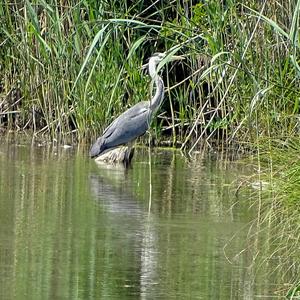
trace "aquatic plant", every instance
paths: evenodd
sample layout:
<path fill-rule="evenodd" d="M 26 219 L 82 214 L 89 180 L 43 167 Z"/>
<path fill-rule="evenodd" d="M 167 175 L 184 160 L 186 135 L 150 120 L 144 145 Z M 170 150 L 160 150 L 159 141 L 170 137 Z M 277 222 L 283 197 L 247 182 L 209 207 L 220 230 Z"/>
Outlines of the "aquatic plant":
<path fill-rule="evenodd" d="M 254 158 L 252 162 L 255 167 L 256 173 L 250 178 L 242 181 L 253 189 L 253 194 L 251 206 L 257 206 L 257 216 L 254 220 L 248 234 L 249 246 L 253 254 L 253 264 L 251 268 L 259 268 L 264 269 L 267 264 L 271 263 L 276 266 L 271 274 L 265 274 L 272 277 L 275 273 L 280 279 L 281 284 L 280 291 L 275 291 L 281 295 L 285 295 L 290 299 L 297 299 L 299 296 L 300 250 L 300 224 L 299 220 L 300 200 L 300 173 L 299 156 L 300 144 L 298 140 L 289 138 L 282 142 L 282 140 L 268 140 L 260 141 Z"/>
<path fill-rule="evenodd" d="M 299 136 L 299 67 L 298 62 L 299 1 L 269 1 L 259 2 L 252 0 L 243 1 L 231 0 L 224 2 L 215 0 L 197 3 L 172 1 L 149 2 L 142 0 L 132 2 L 124 1 L 83 1 L 75 4 L 71 1 L 23 1 L 16 3 L 4 0 L 0 10 L 0 18 L 3 25 L 0 29 L 0 110 L 0 125 L 2 130 L 32 130 L 34 135 L 43 135 L 58 139 L 73 137 L 80 142 L 95 136 L 122 111 L 139 101 L 149 98 L 148 78 L 141 73 L 141 66 L 152 53 L 169 49 L 175 46 L 180 47 L 180 53 L 186 55 L 185 63 L 171 66 L 163 75 L 167 87 L 166 98 L 162 113 L 154 123 L 154 135 L 158 141 L 168 138 L 172 145 L 179 144 L 182 148 L 195 149 L 201 141 L 224 143 L 253 141 L 259 136 Z"/>

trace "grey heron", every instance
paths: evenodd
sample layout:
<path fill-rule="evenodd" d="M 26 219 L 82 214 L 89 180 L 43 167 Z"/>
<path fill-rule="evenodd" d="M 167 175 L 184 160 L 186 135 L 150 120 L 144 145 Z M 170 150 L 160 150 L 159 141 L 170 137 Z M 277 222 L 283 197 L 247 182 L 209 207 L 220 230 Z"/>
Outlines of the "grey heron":
<path fill-rule="evenodd" d="M 121 161 L 128 165 L 134 153 L 131 150 L 133 143 L 136 139 L 144 134 L 149 129 L 152 117 L 159 108 L 164 99 L 164 83 L 161 77 L 157 73 L 157 66 L 166 57 L 170 60 L 178 60 L 184 58 L 180 56 L 174 56 L 167 57 L 167 53 L 155 53 L 150 57 L 148 65 L 149 74 L 155 84 L 156 90 L 154 95 L 150 101 L 143 101 L 136 104 L 121 114 L 104 130 L 102 134 L 91 147 L 90 152 L 90 157 L 95 158 L 99 157 L 118 147 L 125 145 L 129 148 L 125 149 L 121 148 L 121 154 L 115 154 L 108 156 L 108 160 Z"/>

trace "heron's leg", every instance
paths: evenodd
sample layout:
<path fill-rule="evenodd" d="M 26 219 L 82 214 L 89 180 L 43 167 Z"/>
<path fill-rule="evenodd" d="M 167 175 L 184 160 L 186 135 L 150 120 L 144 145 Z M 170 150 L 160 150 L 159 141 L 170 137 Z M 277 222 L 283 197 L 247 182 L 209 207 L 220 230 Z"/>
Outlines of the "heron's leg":
<path fill-rule="evenodd" d="M 124 163 L 127 168 L 129 166 L 134 154 L 134 147 L 133 149 L 134 142 L 131 142 L 127 144 L 127 148 L 124 156 Z"/>

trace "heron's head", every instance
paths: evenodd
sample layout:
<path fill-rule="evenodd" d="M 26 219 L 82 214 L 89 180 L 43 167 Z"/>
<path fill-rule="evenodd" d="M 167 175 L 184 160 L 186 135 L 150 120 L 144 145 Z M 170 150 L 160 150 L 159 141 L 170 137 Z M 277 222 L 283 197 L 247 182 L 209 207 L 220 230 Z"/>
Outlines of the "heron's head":
<path fill-rule="evenodd" d="M 163 59 L 166 59 L 166 62 L 171 61 L 177 60 L 181 60 L 185 58 L 181 56 L 172 55 L 167 52 L 161 53 L 157 52 L 152 55 L 149 60 L 149 65 L 151 64 L 156 65 L 160 63 Z"/>
<path fill-rule="evenodd" d="M 162 62 L 160 66 L 158 66 L 158 70 L 159 69 L 166 63 L 170 61 L 177 60 L 181 60 L 185 58 L 181 56 L 176 56 L 171 53 L 165 52 L 163 53 L 155 53 L 150 57 L 149 62 L 142 67 L 143 69 L 147 67 L 149 68 L 149 73 L 152 78 L 155 76 L 156 76 L 157 72 L 156 68 L 159 63 Z"/>
<path fill-rule="evenodd" d="M 155 53 L 151 56 L 149 60 L 149 64 L 153 64 L 156 65 L 160 63 L 166 56 L 165 53 L 161 53 L 157 52 L 158 53 Z"/>

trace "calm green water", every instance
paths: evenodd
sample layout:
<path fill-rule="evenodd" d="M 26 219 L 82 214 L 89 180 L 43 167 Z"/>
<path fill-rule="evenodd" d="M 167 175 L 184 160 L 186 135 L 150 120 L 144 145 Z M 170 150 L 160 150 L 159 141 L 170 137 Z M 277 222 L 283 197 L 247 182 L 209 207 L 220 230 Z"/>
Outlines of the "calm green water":
<path fill-rule="evenodd" d="M 178 154 L 156 150 L 152 154 L 152 174 L 150 180 L 147 150 L 137 150 L 132 168 L 126 171 L 121 168 L 100 167 L 87 158 L 84 151 L 73 149 L 34 147 L 24 144 L 1 143 L 0 151 L 0 299 L 254 299 L 273 294 L 276 289 L 276 278 L 252 270 L 252 260 L 255 253 L 247 239 L 247 235 L 251 220 L 255 217 L 256 209 L 248 195 L 235 196 L 232 182 L 248 172 L 247 167 L 236 162 L 230 162 L 227 158 L 199 157 L 195 162 L 188 162 Z"/>

